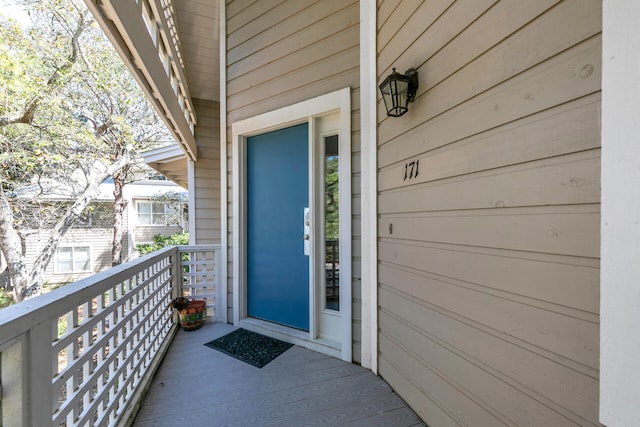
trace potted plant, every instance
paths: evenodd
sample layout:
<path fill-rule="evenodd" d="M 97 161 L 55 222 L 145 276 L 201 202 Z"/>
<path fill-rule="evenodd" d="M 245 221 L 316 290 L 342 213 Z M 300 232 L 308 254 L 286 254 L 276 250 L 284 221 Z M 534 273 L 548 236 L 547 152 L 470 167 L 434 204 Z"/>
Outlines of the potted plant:
<path fill-rule="evenodd" d="M 190 300 L 184 297 L 179 297 L 172 299 L 169 305 L 178 312 L 179 322 L 183 330 L 188 331 L 198 330 L 204 322 L 204 313 L 206 309 L 206 302 L 201 300 Z"/>

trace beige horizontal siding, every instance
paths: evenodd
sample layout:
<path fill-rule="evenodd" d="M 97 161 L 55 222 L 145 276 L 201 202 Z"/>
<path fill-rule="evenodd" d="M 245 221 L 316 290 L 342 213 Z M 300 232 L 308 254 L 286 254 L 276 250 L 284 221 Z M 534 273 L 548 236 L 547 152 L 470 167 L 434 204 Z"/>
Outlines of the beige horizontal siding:
<path fill-rule="evenodd" d="M 194 100 L 194 105 L 198 118 L 198 124 L 195 134 L 198 147 L 198 160 L 195 164 L 195 212 L 188 213 L 195 216 L 195 244 L 217 244 L 221 242 L 220 191 L 220 142 L 219 119 L 219 103 L 202 100 Z"/>
<path fill-rule="evenodd" d="M 93 228 L 85 229 L 70 229 L 61 240 L 58 247 L 81 246 L 88 246 L 90 249 L 90 255 L 91 259 L 90 264 L 91 271 L 84 273 L 58 273 L 55 268 L 57 256 L 55 254 L 47 267 L 44 278 L 45 283 L 52 284 L 69 283 L 75 281 L 111 267 L 112 253 L 111 255 L 113 234 L 113 229 Z M 26 244 L 27 248 L 26 256 L 28 268 L 32 268 L 31 267 L 42 250 L 51 233 L 47 229 L 39 232 L 34 230 L 27 238 Z M 126 246 L 124 246 L 125 256 L 126 258 Z"/>
<path fill-rule="evenodd" d="M 145 243 L 149 243 L 153 242 L 153 237 L 157 235 L 168 236 L 181 232 L 183 230 L 181 228 L 175 225 L 171 226 L 165 226 L 159 225 L 151 226 L 137 225 L 134 229 L 134 240 L 135 244 Z"/>
<path fill-rule="evenodd" d="M 281 1 L 265 0 L 246 7 L 237 15 L 229 18 L 227 25 L 227 105 L 229 126 L 235 121 L 288 105 L 351 85 L 353 89 L 358 88 L 358 29 L 359 14 L 358 3 L 353 1 L 330 0 L 321 2 L 313 1 Z M 226 6 L 232 9 L 233 1 Z M 336 37 L 341 43 L 335 43 Z"/>
<path fill-rule="evenodd" d="M 356 361 L 360 358 L 360 217 L 358 204 L 360 199 L 359 170 L 360 147 L 359 66 L 359 2 L 351 0 L 263 0 L 259 1 L 231 0 L 226 4 L 227 28 L 227 154 L 231 156 L 231 127 L 234 122 L 347 87 L 351 87 L 352 116 L 353 222 L 353 279 L 353 356 Z M 229 156 L 227 163 L 228 173 L 228 241 L 229 273 L 232 273 L 232 188 L 232 160 Z M 228 302 L 233 302 L 231 275 L 228 284 Z"/>
<path fill-rule="evenodd" d="M 381 100 L 378 105 L 379 372 L 430 425 L 521 426 L 598 425 L 599 297 L 601 1 L 595 0 L 536 1 L 450 0 L 393 2 L 388 0 L 378 2 L 378 78 L 380 82 L 395 66 L 401 72 L 412 66 L 419 70 L 420 89 L 406 116 L 387 119 Z M 406 175 L 412 161 L 415 171 Z"/>

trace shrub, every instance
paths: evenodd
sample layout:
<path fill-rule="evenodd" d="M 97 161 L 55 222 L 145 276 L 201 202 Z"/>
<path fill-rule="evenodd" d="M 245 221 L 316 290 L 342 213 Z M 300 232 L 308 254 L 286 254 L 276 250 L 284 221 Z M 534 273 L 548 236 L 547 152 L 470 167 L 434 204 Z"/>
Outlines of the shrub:
<path fill-rule="evenodd" d="M 177 233 L 172 235 L 155 235 L 153 238 L 153 243 L 145 243 L 136 245 L 136 249 L 141 255 L 145 255 L 168 246 L 179 245 L 187 245 L 189 242 L 189 233 Z"/>
<path fill-rule="evenodd" d="M 7 307 L 16 303 L 12 295 L 5 290 L 0 288 L 0 309 L 3 308 Z"/>

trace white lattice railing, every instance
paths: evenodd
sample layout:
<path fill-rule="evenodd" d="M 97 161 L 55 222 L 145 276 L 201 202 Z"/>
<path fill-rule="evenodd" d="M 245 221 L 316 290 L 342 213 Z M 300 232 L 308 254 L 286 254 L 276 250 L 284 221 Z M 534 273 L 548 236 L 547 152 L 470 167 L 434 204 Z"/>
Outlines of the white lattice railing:
<path fill-rule="evenodd" d="M 219 264 L 219 246 L 184 246 L 167 248 L 0 311 L 0 332 L 1 426 L 89 426 L 126 425 L 130 422 L 142 395 L 177 329 L 168 304 L 171 298 L 182 294 L 207 301 L 209 318 L 215 316 L 217 271 Z"/>

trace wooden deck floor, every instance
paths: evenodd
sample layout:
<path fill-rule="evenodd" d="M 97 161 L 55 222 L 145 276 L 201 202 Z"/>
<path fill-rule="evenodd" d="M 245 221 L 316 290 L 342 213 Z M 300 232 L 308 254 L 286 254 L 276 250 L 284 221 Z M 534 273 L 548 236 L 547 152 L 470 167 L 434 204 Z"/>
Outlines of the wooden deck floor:
<path fill-rule="evenodd" d="M 134 423 L 135 427 L 156 426 L 328 426 L 425 426 L 401 398 L 397 396 L 383 380 L 362 367 L 344 362 L 301 347 L 295 346 L 261 369 L 256 368 L 203 345 L 233 330 L 234 326 L 218 323 L 207 323 L 199 330 L 191 332 L 179 331 L 144 400 Z"/>

